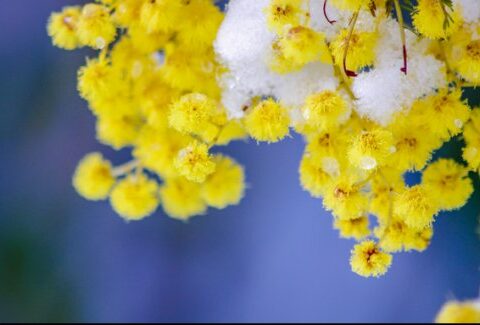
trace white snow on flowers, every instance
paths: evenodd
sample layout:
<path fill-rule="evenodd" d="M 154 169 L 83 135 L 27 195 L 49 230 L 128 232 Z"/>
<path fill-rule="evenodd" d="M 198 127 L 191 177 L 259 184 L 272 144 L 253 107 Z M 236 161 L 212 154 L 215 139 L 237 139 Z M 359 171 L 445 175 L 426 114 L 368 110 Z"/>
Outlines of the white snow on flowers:
<path fill-rule="evenodd" d="M 272 46 L 277 36 L 267 28 L 265 9 L 271 0 L 231 0 L 227 9 L 226 16 L 215 41 L 215 49 L 218 59 L 229 70 L 221 76 L 222 94 L 222 101 L 228 112 L 230 118 L 241 118 L 244 113 L 244 107 L 249 105 L 252 98 L 270 96 L 274 97 L 290 109 L 294 124 L 302 121 L 299 111 L 307 96 L 319 91 L 339 89 L 339 81 L 332 66 L 318 62 L 308 64 L 299 71 L 280 75 L 270 70 L 268 63 L 273 54 Z M 389 18 L 376 27 L 374 19 L 368 11 L 361 11 L 355 30 L 362 31 L 378 31 L 379 37 L 374 65 L 366 69 L 353 79 L 352 90 L 356 98 L 353 104 L 353 109 L 362 116 L 367 117 L 383 125 L 387 124 L 395 112 L 408 109 L 416 99 L 426 95 L 445 85 L 445 68 L 443 63 L 432 56 L 425 54 L 427 46 L 414 35 L 407 31 L 408 63 L 409 68 L 407 76 L 399 70 L 403 66 L 402 47 L 398 25 L 396 21 Z M 310 23 L 309 27 L 326 35 L 327 41 L 331 41 L 341 29 L 347 27 L 351 13 L 338 10 L 328 7 L 330 18 L 338 21 L 333 25 L 329 24 L 323 14 L 323 1 L 312 1 Z M 480 0 L 456 0 L 466 7 L 475 9 Z"/>

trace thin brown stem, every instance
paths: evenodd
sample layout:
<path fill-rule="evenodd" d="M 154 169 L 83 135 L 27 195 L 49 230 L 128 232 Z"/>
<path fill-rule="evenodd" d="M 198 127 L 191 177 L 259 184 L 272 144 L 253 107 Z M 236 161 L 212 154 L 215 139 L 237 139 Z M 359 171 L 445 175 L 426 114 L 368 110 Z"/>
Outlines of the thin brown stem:
<path fill-rule="evenodd" d="M 329 19 L 327 12 L 327 0 L 324 0 L 323 8 L 323 12 L 326 19 L 328 23 L 330 23 L 332 25 L 338 21 Z"/>
<path fill-rule="evenodd" d="M 406 41 L 406 37 L 404 25 L 404 20 L 402 11 L 399 0 L 394 0 L 395 8 L 398 20 L 401 38 L 402 43 L 403 55 L 403 66 L 401 70 L 406 76 L 408 68 L 407 50 Z"/>
<path fill-rule="evenodd" d="M 356 77 L 357 73 L 353 71 L 347 69 L 347 57 L 350 44 L 354 31 L 357 20 L 360 12 L 360 7 L 353 15 L 351 21 L 348 35 L 344 51 L 343 60 L 343 68 L 345 73 L 347 77 Z"/>

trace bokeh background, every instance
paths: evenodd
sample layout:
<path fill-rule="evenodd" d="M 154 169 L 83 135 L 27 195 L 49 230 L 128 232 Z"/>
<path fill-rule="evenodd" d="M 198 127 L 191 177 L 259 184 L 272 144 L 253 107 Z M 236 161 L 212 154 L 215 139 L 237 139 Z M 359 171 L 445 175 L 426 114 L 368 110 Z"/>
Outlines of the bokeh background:
<path fill-rule="evenodd" d="M 151 321 L 257 321 L 261 322 L 288 321 L 430 322 L 446 299 L 477 297 L 480 285 L 480 243 L 476 232 L 480 207 L 478 189 L 465 209 L 438 217 L 432 246 L 424 253 L 395 254 L 393 267 L 385 277 L 378 279 L 365 279 L 351 273 L 348 262 L 352 241 L 341 240 L 331 226 L 332 217 L 322 209 L 321 201 L 313 199 L 300 188 L 297 171 L 303 147 L 302 140 L 296 136 L 279 144 L 236 143 L 224 150 L 246 166 L 249 189 L 241 205 L 221 211 L 214 210 L 185 224 L 169 219 L 160 211 L 145 221 L 128 224 L 115 215 L 107 203 L 94 203 L 83 200 L 72 189 L 71 176 L 79 159 L 88 152 L 101 149 L 108 157 L 120 162 L 128 158 L 128 152 L 117 153 L 95 142 L 93 118 L 76 92 L 76 71 L 90 51 L 67 52 L 53 48 L 46 34 L 45 25 L 50 12 L 75 1 L 59 0 L 0 0 L 0 321 L 146 322 Z M 458 150 L 445 148 L 444 155 L 458 155 Z M 478 95 L 471 93 L 470 100 L 479 103 Z"/>

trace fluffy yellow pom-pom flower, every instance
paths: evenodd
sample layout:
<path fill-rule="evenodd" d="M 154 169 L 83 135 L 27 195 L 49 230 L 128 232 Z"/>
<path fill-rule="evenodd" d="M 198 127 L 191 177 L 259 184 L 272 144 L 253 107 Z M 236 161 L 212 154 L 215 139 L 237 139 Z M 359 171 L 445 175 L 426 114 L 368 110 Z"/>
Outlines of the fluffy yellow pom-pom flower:
<path fill-rule="evenodd" d="M 51 14 L 48 24 L 47 28 L 49 36 L 52 38 L 52 41 L 55 46 L 68 50 L 72 50 L 77 48 L 81 45 L 77 35 L 77 26 L 78 22 L 81 12 L 80 7 L 76 6 L 65 7 L 61 12 L 56 12 Z"/>
<path fill-rule="evenodd" d="M 464 125 L 468 120 L 470 116 L 470 109 L 466 102 L 461 99 L 462 93 L 461 89 L 450 91 L 446 89 L 442 89 L 437 94 L 427 97 L 412 108 L 412 114 L 417 114 L 417 118 L 421 119 L 429 123 L 430 130 L 441 138 L 446 140 L 458 134 L 462 131 Z"/>
<path fill-rule="evenodd" d="M 411 113 L 405 116 L 403 115 L 398 116 L 394 122 L 389 127 L 393 135 L 396 151 L 391 155 L 391 160 L 395 168 L 402 171 L 411 170 L 422 170 L 430 159 L 433 151 L 441 146 L 442 142 L 441 138 L 432 131 L 432 124 L 437 120 L 433 119 L 433 123 L 429 120 L 421 118 L 415 118 L 415 114 L 418 106 L 423 105 L 417 102 L 412 109 Z"/>
<path fill-rule="evenodd" d="M 245 118 L 245 126 L 248 133 L 257 141 L 276 142 L 282 139 L 289 134 L 289 129 L 290 119 L 286 110 L 284 107 L 277 103 L 272 98 L 261 102 L 251 109 Z"/>
<path fill-rule="evenodd" d="M 452 210 L 460 208 L 466 204 L 473 191 L 473 185 L 471 180 L 468 176 L 468 170 L 463 166 L 450 159 L 439 159 L 439 160 L 429 165 L 424 172 L 422 178 L 422 182 L 427 189 L 431 194 L 432 198 L 435 199 L 440 209 L 445 210 Z"/>
<path fill-rule="evenodd" d="M 392 255 L 381 251 L 377 244 L 373 241 L 368 240 L 355 245 L 351 253 L 350 263 L 352 271 L 363 277 L 378 277 L 386 273 L 392 262 Z"/>
<path fill-rule="evenodd" d="M 445 304 L 440 311 L 437 316 L 435 320 L 436 323 L 472 323 L 470 324 L 480 323 L 480 303 L 477 301 L 468 301 L 464 302 L 454 301 L 450 301 Z"/>
<path fill-rule="evenodd" d="M 267 23 L 269 28 L 278 33 L 281 33 L 287 25 L 294 26 L 299 24 L 302 17 L 305 13 L 302 9 L 303 0 L 273 0 L 265 10 L 267 17 Z"/>
<path fill-rule="evenodd" d="M 130 175 L 119 181 L 112 191 L 110 197 L 110 202 L 114 210 L 124 219 L 130 221 L 140 220 L 152 214 L 157 209 L 159 202 L 159 197 L 158 192 L 159 188 L 157 182 L 148 178 L 144 173 L 139 175 Z"/>
<path fill-rule="evenodd" d="M 363 132 L 354 138 L 351 146 L 348 152 L 348 156 L 350 159 L 352 164 L 364 170 L 370 170 L 385 164 L 387 159 L 395 150 L 392 132 L 378 128 Z"/>
<path fill-rule="evenodd" d="M 162 206 L 167 215 L 175 219 L 183 220 L 187 220 L 193 216 L 205 213 L 207 209 L 207 205 L 202 198 L 200 184 L 188 181 L 188 180 L 182 177 L 167 179 L 165 183 L 161 186 L 160 195 Z"/>
<path fill-rule="evenodd" d="M 174 0 L 152 0 L 150 1 L 143 1 L 143 5 L 140 10 L 140 21 L 143 27 L 145 27 L 149 33 L 154 32 L 171 30 L 174 26 L 179 15 L 179 11 L 181 10 L 181 5 L 182 1 Z"/>
<path fill-rule="evenodd" d="M 188 180 L 199 183 L 203 183 L 208 175 L 212 174 L 215 170 L 216 165 L 209 153 L 209 149 L 206 144 L 195 141 L 185 148 L 180 150 L 174 162 L 175 166 L 181 175 L 186 177 Z"/>
<path fill-rule="evenodd" d="M 114 41 L 116 34 L 116 28 L 111 18 L 108 8 L 102 5 L 90 3 L 84 6 L 78 23 L 77 35 L 81 43 L 96 49 L 102 49 Z"/>
<path fill-rule="evenodd" d="M 469 42 L 463 46 L 455 47 L 457 51 L 456 53 L 455 60 L 453 64 L 458 74 L 463 78 L 469 82 L 473 82 L 476 86 L 480 84 L 480 39 L 474 39 Z"/>
<path fill-rule="evenodd" d="M 146 168 L 157 173 L 162 177 L 167 178 L 178 176 L 178 170 L 174 167 L 174 162 L 178 155 L 179 151 L 187 146 L 191 141 L 191 137 L 182 134 L 172 129 L 167 128 L 163 129 L 157 129 L 147 125 L 142 128 L 135 143 L 133 154 L 142 164 Z"/>
<path fill-rule="evenodd" d="M 182 96 L 179 100 L 173 103 L 170 108 L 169 121 L 170 126 L 182 133 L 202 133 L 205 129 L 209 127 L 209 122 L 212 116 L 216 112 L 217 108 L 216 103 L 203 94 L 194 93 Z"/>
<path fill-rule="evenodd" d="M 332 62 L 329 53 L 328 48 L 325 42 L 325 36 L 321 33 L 315 31 L 307 27 L 301 26 L 295 26 L 285 31 L 273 46 L 275 56 L 269 66 L 275 71 L 279 73 L 284 73 L 299 70 L 307 64 L 312 62 L 319 61 L 326 63 Z"/>
<path fill-rule="evenodd" d="M 442 0 L 419 0 L 415 11 L 412 18 L 414 26 L 423 35 L 432 39 L 439 39 L 448 37 L 460 26 L 460 17 L 456 11 L 450 12 L 450 10 L 445 3 L 442 3 Z M 446 14 L 450 15 L 450 18 L 447 18 Z"/>
<path fill-rule="evenodd" d="M 300 177 L 300 181 L 303 188 L 307 191 L 314 197 L 320 197 L 324 195 L 332 179 L 331 177 L 323 168 L 321 161 L 317 159 L 314 159 L 310 154 L 305 154 L 302 159 L 299 170 Z"/>
<path fill-rule="evenodd" d="M 302 109 L 303 116 L 307 124 L 314 126 L 321 129 L 329 129 L 337 126 L 346 121 L 350 116 L 351 110 L 345 99 L 337 92 L 328 90 L 308 96 Z"/>
<path fill-rule="evenodd" d="M 422 185 L 417 185 L 407 188 L 401 193 L 395 202 L 394 210 L 405 222 L 410 227 L 420 230 L 425 228 L 431 226 L 435 216 L 438 212 L 438 207 L 435 201 L 426 187 Z"/>
<path fill-rule="evenodd" d="M 107 198 L 113 185 L 114 185 L 115 181 L 112 171 L 110 162 L 104 159 L 100 153 L 91 153 L 86 156 L 80 161 L 73 177 L 73 186 L 80 195 L 89 200 L 102 200 Z"/>
<path fill-rule="evenodd" d="M 126 115 L 119 116 L 105 116 L 98 118 L 96 127 L 97 131 L 97 137 L 100 142 L 111 146 L 117 150 L 127 146 L 133 145 L 138 135 L 141 124 L 140 118 L 136 115 Z"/>
<path fill-rule="evenodd" d="M 214 157 L 214 162 L 216 166 L 215 172 L 208 176 L 201 188 L 202 193 L 202 197 L 208 205 L 220 209 L 222 209 L 230 205 L 235 205 L 239 203 L 243 196 L 245 188 L 244 173 L 244 169 L 232 159 L 221 155 L 219 155 Z"/>
<path fill-rule="evenodd" d="M 343 220 L 354 219 L 364 215 L 366 213 L 368 206 L 368 197 L 362 192 L 363 182 L 358 179 L 355 175 L 345 173 L 334 179 L 334 181 L 329 183 L 323 201 L 324 206 L 329 210 L 338 218 Z"/>
<path fill-rule="evenodd" d="M 357 240 L 367 237 L 370 233 L 368 216 L 363 216 L 358 218 L 346 220 L 342 220 L 338 219 L 334 221 L 334 228 L 338 229 L 341 237 L 344 238 L 353 238 Z"/>
<path fill-rule="evenodd" d="M 348 41 L 349 33 L 348 29 L 343 29 L 331 44 L 332 53 L 337 64 L 339 64 L 344 61 L 345 49 L 348 43 L 348 48 L 346 64 L 348 70 L 356 71 L 363 67 L 371 65 L 374 61 L 375 57 L 375 50 L 377 39 L 377 34 L 370 32 L 354 32 Z"/>

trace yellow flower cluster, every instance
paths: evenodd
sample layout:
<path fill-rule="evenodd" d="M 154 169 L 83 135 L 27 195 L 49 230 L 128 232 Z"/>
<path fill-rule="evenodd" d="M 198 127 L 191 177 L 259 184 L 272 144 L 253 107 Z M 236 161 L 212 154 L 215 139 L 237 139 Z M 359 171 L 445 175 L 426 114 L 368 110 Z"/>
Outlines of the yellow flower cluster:
<path fill-rule="evenodd" d="M 422 251 L 426 249 L 433 234 L 432 227 L 435 217 L 439 212 L 461 208 L 472 194 L 473 186 L 468 174 L 470 170 L 478 170 L 478 164 L 472 164 L 470 168 L 451 159 L 439 159 L 430 164 L 432 153 L 446 141 L 463 132 L 463 125 L 472 126 L 475 120 L 470 120 L 470 109 L 460 98 L 459 90 L 440 90 L 436 95 L 418 100 L 407 114 L 398 117 L 390 124 L 384 127 L 360 118 L 355 113 L 340 125 L 335 115 L 323 114 L 323 123 L 315 128 L 308 127 L 309 118 L 299 130 L 308 142 L 299 168 L 301 184 L 313 197 L 322 197 L 325 208 L 334 214 L 335 226 L 343 237 L 361 239 L 372 235 L 378 239 L 378 249 L 387 252 L 409 251 L 413 250 Z M 408 187 L 403 176 L 410 171 L 423 172 L 422 183 Z M 376 216 L 378 226 L 370 230 L 368 216 Z M 352 269 L 361 275 L 367 275 L 368 268 L 356 267 Z M 310 102 L 319 96 L 308 99 L 304 111 L 314 106 Z M 471 135 L 471 141 L 480 141 L 480 132 Z M 375 276 L 384 273 L 382 268 L 377 271 L 372 269 L 370 275 Z M 338 105 L 337 115 L 343 111 L 342 105 Z M 357 263 L 362 254 L 355 253 Z M 470 150 L 467 144 L 464 154 Z"/>
<path fill-rule="evenodd" d="M 442 308 L 438 314 L 435 320 L 436 323 L 465 323 L 476 324 L 480 323 L 480 301 L 466 301 L 462 302 L 458 301 L 451 301 L 446 303 Z"/>
<path fill-rule="evenodd" d="M 323 198 L 323 205 L 334 215 L 334 228 L 339 230 L 341 237 L 352 238 L 360 242 L 352 249 L 351 265 L 353 271 L 363 276 L 380 276 L 386 272 L 392 261 L 391 253 L 412 250 L 422 251 L 427 248 L 433 235 L 433 223 L 439 212 L 462 208 L 474 190 L 468 171 L 478 171 L 480 164 L 480 115 L 462 99 L 462 80 L 458 81 L 458 77 L 479 84 L 474 72 L 478 67 L 461 69 L 462 62 L 469 60 L 468 67 L 473 67 L 477 48 L 470 42 L 474 35 L 464 24 L 458 11 L 441 0 L 423 0 L 412 11 L 414 27 L 425 36 L 431 38 L 432 53 L 446 61 L 450 69 L 451 86 L 439 89 L 431 95 L 419 98 L 399 113 L 385 126 L 355 114 L 355 99 L 350 89 L 350 80 L 345 78 L 349 71 L 354 75 L 375 63 L 375 48 L 379 38 L 378 30 L 357 30 L 353 28 L 360 11 L 385 7 L 385 2 L 379 1 L 372 7 L 370 2 L 339 0 L 330 2 L 339 9 L 354 12 L 349 27 L 342 29 L 328 43 L 321 33 L 308 29 L 308 8 L 303 1 L 272 0 L 266 12 L 268 26 L 278 37 L 273 46 L 272 70 L 282 73 L 298 70 L 310 62 L 333 63 L 341 84 L 338 89 L 320 91 L 307 97 L 301 109 L 302 119 L 295 126 L 295 130 L 304 136 L 307 143 L 299 170 L 301 184 L 312 196 Z M 463 154 L 468 166 L 450 159 L 441 159 L 431 162 L 432 154 L 446 142 L 458 135 L 463 135 L 467 144 Z M 421 184 L 410 186 L 404 180 L 406 173 L 415 171 L 423 174 Z M 380 25 L 384 17 L 378 15 L 376 24 Z M 331 60 L 321 60 L 325 51 Z M 454 38 L 464 37 L 463 43 Z M 373 224 L 369 219 L 373 217 L 377 220 Z"/>
<path fill-rule="evenodd" d="M 97 137 L 100 142 L 115 149 L 130 148 L 133 160 L 115 168 L 99 153 L 88 154 L 79 164 L 73 179 L 73 185 L 80 195 L 90 200 L 109 200 L 114 210 L 125 220 L 140 220 L 154 213 L 160 204 L 170 217 L 184 220 L 205 212 L 209 206 L 221 209 L 239 203 L 245 188 L 244 169 L 232 159 L 222 155 L 210 153 L 212 146 L 227 144 L 233 140 L 246 138 L 247 134 L 242 122 L 228 119 L 225 110 L 220 103 L 220 90 L 216 80 L 222 69 L 216 61 L 213 49 L 213 42 L 224 15 L 211 0 L 180 1 L 176 0 L 103 0 L 96 3 L 64 8 L 61 12 L 52 14 L 48 24 L 48 32 L 56 46 L 69 50 L 85 46 L 100 50 L 98 57 L 89 59 L 78 73 L 78 89 L 97 119 Z M 288 131 L 288 119 L 284 127 Z"/>
<path fill-rule="evenodd" d="M 239 114 L 232 114 L 222 98 L 222 78 L 228 69 L 219 63 L 213 45 L 224 15 L 211 0 L 103 0 L 81 7 L 67 7 L 51 16 L 47 29 L 55 45 L 67 49 L 87 46 L 100 50 L 98 57 L 89 59 L 78 72 L 78 90 L 97 119 L 97 137 L 100 142 L 115 149 L 131 148 L 132 161 L 114 168 L 100 153 L 89 154 L 79 163 L 72 182 L 80 195 L 91 200 L 109 199 L 114 210 L 126 220 L 138 220 L 151 215 L 160 205 L 170 217 L 183 220 L 206 212 L 209 206 L 220 209 L 239 203 L 245 191 L 244 169 L 230 157 L 213 153 L 211 148 L 249 137 L 257 141 L 273 143 L 288 137 L 292 128 L 304 137 L 306 145 L 299 169 L 301 186 L 314 197 L 323 199 L 324 207 L 333 214 L 333 225 L 342 237 L 356 239 L 349 261 L 353 271 L 364 277 L 384 275 L 392 263 L 392 253 L 427 249 L 433 234 L 433 224 L 439 212 L 462 208 L 474 191 L 470 175 L 480 170 L 480 109 L 472 109 L 463 96 L 464 87 L 480 86 L 480 26 L 463 19 L 461 11 L 447 0 L 420 0 L 414 8 L 410 1 L 403 3 L 412 16 L 413 28 L 426 38 L 411 43 L 444 63 L 447 71 L 445 84 L 397 109 L 388 123 L 382 124 L 360 113 L 350 77 L 375 68 L 379 56 L 377 44 L 386 40 L 379 30 L 392 19 L 388 17 L 389 4 L 400 5 L 400 1 L 332 0 L 330 5 L 351 16 L 346 26 L 323 33 L 309 23 L 313 16 L 308 0 L 271 0 L 264 10 L 266 27 L 274 39 L 266 63 L 275 77 L 301 77 L 304 70 L 327 66 L 338 83 L 312 87 L 295 108 L 274 91 L 250 98 Z M 455 137 L 464 139 L 463 162 L 448 158 L 432 158 L 439 148 Z M 423 177 L 417 185 L 406 184 L 405 176 L 411 172 L 419 172 Z M 405 60 L 407 60 L 405 34 L 402 16 L 397 14 L 401 33 Z M 359 16 L 371 15 L 372 24 L 363 24 L 359 30 L 354 29 Z M 407 75 L 403 81 L 413 83 Z M 407 65 L 401 70 L 407 74 Z"/>

